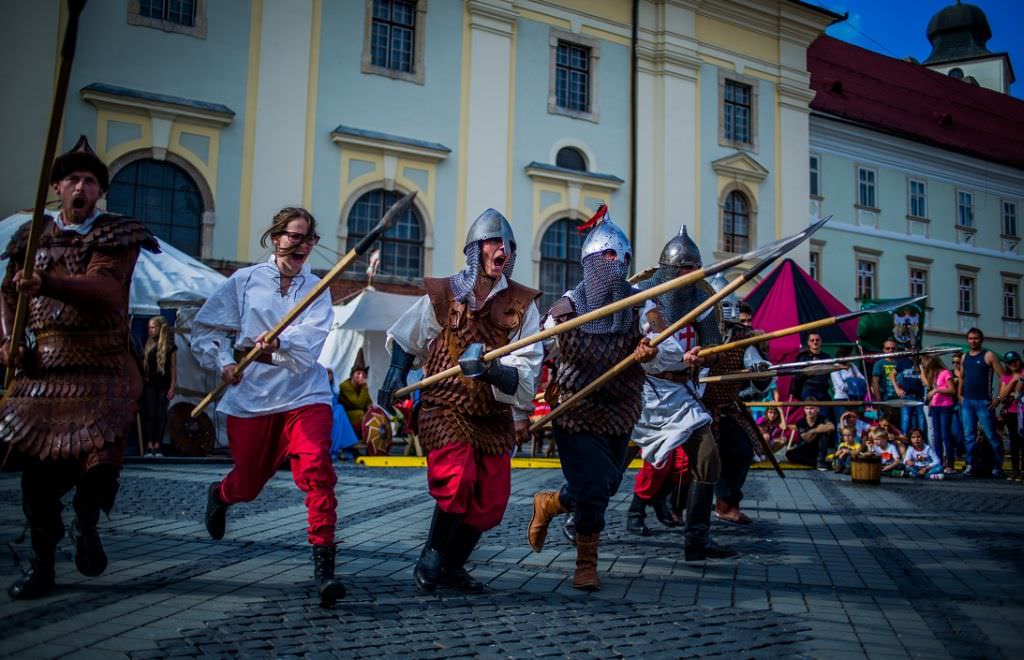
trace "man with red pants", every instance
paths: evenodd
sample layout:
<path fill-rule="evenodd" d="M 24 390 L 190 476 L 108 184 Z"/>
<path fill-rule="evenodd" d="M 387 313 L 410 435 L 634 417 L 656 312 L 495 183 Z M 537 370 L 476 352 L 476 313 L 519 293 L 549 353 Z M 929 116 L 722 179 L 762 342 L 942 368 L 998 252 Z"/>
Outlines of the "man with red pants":
<path fill-rule="evenodd" d="M 314 571 L 322 607 L 331 608 L 346 592 L 335 576 L 336 477 L 329 453 L 332 427 L 331 392 L 325 368 L 316 362 L 334 319 L 329 295 L 321 296 L 272 342 L 265 341 L 266 335 L 318 282 L 306 263 L 312 247 L 317 243 L 316 220 L 305 208 L 282 208 L 261 238 L 262 245 L 272 242 L 275 251 L 268 261 L 236 271 L 206 302 L 195 317 L 191 349 L 202 367 L 219 371 L 229 386 L 217 409 L 227 415 L 228 442 L 235 466 L 223 480 L 209 485 L 206 526 L 213 540 L 224 538 L 228 506 L 253 500 L 289 455 L 294 482 L 305 493 L 308 512 L 308 539 L 313 549 Z M 263 353 L 240 378 L 233 375 L 237 363 L 255 344 Z"/>
<path fill-rule="evenodd" d="M 425 278 L 426 295 L 396 321 L 387 334 L 392 363 L 378 396 L 378 404 L 389 409 L 393 392 L 403 386 L 414 362 L 422 364 L 426 377 L 459 364 L 463 373 L 423 389 L 418 420 L 418 436 L 428 454 L 428 487 L 436 502 L 427 541 L 413 572 L 418 592 L 432 593 L 439 584 L 474 594 L 484 587 L 463 568 L 481 535 L 501 522 L 510 494 L 510 456 L 518 435 L 525 436 L 544 351 L 539 343 L 526 346 L 496 361 L 484 362 L 483 353 L 539 331 L 539 316 L 534 301 L 540 293 L 510 280 L 515 260 L 515 242 L 509 222 L 495 209 L 488 209 L 470 226 L 464 246 L 467 267 L 449 278 Z"/>
<path fill-rule="evenodd" d="M 677 519 L 677 510 L 681 509 L 683 496 L 691 478 L 688 457 L 682 447 L 676 447 L 662 466 L 657 467 L 652 463 L 644 461 L 635 478 L 634 485 L 634 496 L 627 514 L 627 532 L 649 537 L 653 532 L 646 526 L 646 507 L 652 507 L 659 521 L 667 527 L 676 527 L 681 523 L 681 519 Z M 668 498 L 672 499 L 671 509 L 665 505 Z"/>

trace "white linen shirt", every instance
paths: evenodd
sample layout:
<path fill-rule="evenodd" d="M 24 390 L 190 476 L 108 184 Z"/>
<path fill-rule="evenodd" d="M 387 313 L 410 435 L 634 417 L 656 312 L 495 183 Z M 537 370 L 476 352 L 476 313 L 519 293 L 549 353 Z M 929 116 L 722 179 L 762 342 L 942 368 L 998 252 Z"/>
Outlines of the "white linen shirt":
<path fill-rule="evenodd" d="M 292 282 L 286 294 L 280 294 L 280 273 L 273 255 L 268 261 L 238 270 L 214 292 L 196 315 L 192 328 L 191 350 L 202 367 L 220 372 L 224 366 L 236 363 L 234 347 L 251 348 L 259 335 L 272 329 L 319 281 L 306 264 Z M 228 387 L 217 408 L 219 412 L 238 417 L 253 417 L 281 412 L 317 403 L 331 405 L 332 397 L 326 370 L 317 360 L 333 322 L 333 312 L 329 295 L 325 290 L 279 337 L 280 347 L 272 356 L 273 364 L 254 362 L 247 367 L 240 383 Z"/>
<path fill-rule="evenodd" d="M 441 332 L 442 328 L 436 318 L 429 295 L 424 295 L 391 326 L 387 333 L 387 349 L 391 352 L 392 342 L 397 342 L 404 351 L 414 356 L 414 366 L 421 367 L 428 357 L 430 344 Z M 496 401 L 513 405 L 513 418 L 518 421 L 528 419 L 534 410 L 533 401 L 544 355 L 542 342 L 536 342 L 499 358 L 499 364 L 516 368 L 519 374 L 518 386 L 515 395 L 508 395 L 492 386 L 492 391 Z M 531 303 L 526 307 L 520 327 L 509 334 L 510 342 L 539 332 L 539 314 L 535 304 Z M 508 287 L 508 280 L 503 274 L 486 298 L 489 300 Z M 474 302 L 472 291 L 468 303 Z M 495 347 L 486 347 L 489 351 Z"/>

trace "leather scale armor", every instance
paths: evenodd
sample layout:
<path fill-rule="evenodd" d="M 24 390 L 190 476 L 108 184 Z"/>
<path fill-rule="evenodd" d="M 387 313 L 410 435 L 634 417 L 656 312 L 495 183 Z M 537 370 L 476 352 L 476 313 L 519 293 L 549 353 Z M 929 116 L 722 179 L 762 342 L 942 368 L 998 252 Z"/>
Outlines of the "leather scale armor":
<path fill-rule="evenodd" d="M 10 444 L 15 451 L 40 459 L 84 459 L 88 468 L 97 463 L 120 462 L 122 437 L 134 419 L 142 387 L 140 369 L 131 352 L 128 306 L 131 269 L 122 283 L 124 304 L 112 309 L 69 303 L 44 295 L 35 295 L 30 301 L 27 326 L 36 339 L 35 349 L 27 351 L 12 387 L 0 405 L 0 442 Z M 35 269 L 47 275 L 65 277 L 86 274 L 94 254 L 116 255 L 134 263 L 140 248 L 159 252 L 157 240 L 139 221 L 111 214 L 99 215 L 87 235 L 59 230 L 51 218 L 44 227 L 35 260 Z M 14 234 L 5 254 L 9 260 L 3 291 L 7 305 L 18 296 L 11 279 L 23 261 L 29 223 L 25 224 Z"/>
<path fill-rule="evenodd" d="M 569 398 L 634 352 L 641 338 L 636 313 L 628 332 L 598 334 L 583 332 L 581 328 L 575 328 L 557 336 L 559 351 L 557 370 L 550 380 L 546 397 L 553 407 Z M 619 436 L 629 434 L 639 418 L 642 408 L 642 391 L 645 374 L 641 363 L 634 362 L 629 367 L 555 419 L 553 425 L 568 433 L 587 433 L 600 436 Z M 547 314 L 560 323 L 577 315 L 570 299 L 562 297 Z"/>
<path fill-rule="evenodd" d="M 424 389 L 418 419 L 419 439 L 428 453 L 454 442 L 464 442 L 487 455 L 498 455 L 511 450 L 516 443 L 511 406 L 495 400 L 491 384 L 456 375 Z M 478 310 L 471 310 L 468 305 L 457 302 L 449 278 L 425 278 L 424 282 L 437 320 L 443 330 L 431 343 L 424 369 L 426 377 L 458 365 L 459 357 L 471 343 L 483 343 L 487 351 L 509 344 L 509 334 L 521 328 L 523 316 L 540 292 L 509 280 L 509 286 L 484 303 Z"/>
<path fill-rule="evenodd" d="M 701 401 L 712 416 L 712 431 L 717 441 L 720 431 L 719 418 L 723 415 L 729 415 L 744 430 L 753 447 L 760 447 L 759 441 L 760 433 L 747 407 L 740 402 L 739 392 L 747 386 L 748 381 L 733 381 L 708 383 Z M 745 370 L 744 355 L 746 348 L 735 348 L 718 353 L 718 360 L 710 367 L 710 375 L 717 375 Z M 740 325 L 733 325 L 730 342 L 748 338 L 754 334 L 753 329 Z"/>

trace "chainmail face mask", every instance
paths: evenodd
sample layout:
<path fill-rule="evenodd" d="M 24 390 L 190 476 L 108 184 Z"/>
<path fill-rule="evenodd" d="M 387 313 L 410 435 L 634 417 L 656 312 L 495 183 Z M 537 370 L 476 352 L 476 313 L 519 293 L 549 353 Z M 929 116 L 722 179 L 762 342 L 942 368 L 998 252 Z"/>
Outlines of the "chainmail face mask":
<path fill-rule="evenodd" d="M 459 272 L 451 276 L 450 282 L 455 294 L 456 300 L 465 304 L 470 298 L 481 271 L 482 241 L 476 241 L 465 247 L 466 266 Z M 515 264 L 515 250 L 512 254 L 506 255 L 506 261 L 501 272 L 510 280 Z M 485 301 L 473 301 L 472 309 L 478 309 Z"/>
<path fill-rule="evenodd" d="M 626 280 L 628 266 L 622 262 L 606 259 L 602 253 L 589 255 L 582 260 L 583 270 L 583 280 L 572 291 L 570 295 L 577 313 L 581 315 L 632 295 L 635 291 Z M 592 334 L 621 333 L 628 331 L 633 324 L 633 312 L 630 307 L 608 316 L 585 323 L 580 327 L 583 331 Z"/>
<path fill-rule="evenodd" d="M 671 324 L 680 319 L 702 302 L 708 298 L 708 294 L 694 283 L 686 286 L 676 288 L 657 297 L 657 301 L 664 311 L 667 322 Z M 700 336 L 700 340 L 704 346 L 711 346 L 721 343 L 721 334 L 715 312 L 705 316 L 703 320 L 696 322 Z M 638 287 L 645 290 L 677 278 L 679 269 L 675 266 L 666 266 L 662 265 L 653 276 Z"/>

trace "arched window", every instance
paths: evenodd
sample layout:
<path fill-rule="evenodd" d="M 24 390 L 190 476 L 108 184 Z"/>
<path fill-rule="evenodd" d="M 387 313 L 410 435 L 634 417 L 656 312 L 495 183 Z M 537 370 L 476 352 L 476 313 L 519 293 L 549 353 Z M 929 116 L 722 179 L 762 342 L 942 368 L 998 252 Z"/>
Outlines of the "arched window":
<path fill-rule="evenodd" d="M 350 272 L 365 272 L 370 252 L 380 248 L 380 265 L 378 274 L 414 279 L 423 277 L 423 247 L 424 237 L 423 224 L 415 208 L 410 206 L 396 221 L 380 240 L 350 268 Z M 355 202 L 347 217 L 347 238 L 346 251 L 352 249 L 380 220 L 387 209 L 401 197 L 401 193 L 380 189 L 366 193 Z"/>
<path fill-rule="evenodd" d="M 738 191 L 731 191 L 726 198 L 723 210 L 722 231 L 722 242 L 723 250 L 727 252 L 741 253 L 749 250 L 751 234 L 750 211 L 749 203 L 744 195 Z"/>
<path fill-rule="evenodd" d="M 199 189 L 188 173 L 173 163 L 148 159 L 143 159 L 129 163 L 114 176 L 107 193 L 107 210 L 136 218 L 143 222 L 155 235 L 186 253 L 197 258 L 201 256 L 202 219 L 204 207 Z"/>
<path fill-rule="evenodd" d="M 568 290 L 575 287 L 582 280 L 582 267 L 580 260 L 582 245 L 587 233 L 579 234 L 576 229 L 577 223 L 568 218 L 562 218 L 553 223 L 545 232 L 541 241 L 541 253 L 539 287 L 542 293 L 539 308 L 543 313 Z"/>
<path fill-rule="evenodd" d="M 556 166 L 568 169 L 585 172 L 588 170 L 586 158 L 580 150 L 572 147 L 563 147 L 556 153 Z"/>

